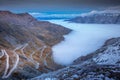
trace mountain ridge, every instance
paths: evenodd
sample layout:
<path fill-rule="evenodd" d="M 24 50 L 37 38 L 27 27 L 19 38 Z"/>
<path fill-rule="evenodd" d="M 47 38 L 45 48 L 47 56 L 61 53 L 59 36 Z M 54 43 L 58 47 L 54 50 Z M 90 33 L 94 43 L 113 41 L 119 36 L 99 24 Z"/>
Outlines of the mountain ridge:
<path fill-rule="evenodd" d="M 52 57 L 52 51 L 51 47 L 56 44 L 63 40 L 64 40 L 63 34 L 64 35 L 65 35 L 71 32 L 71 30 L 63 27 L 63 26 L 50 23 L 46 21 L 38 21 L 30 15 L 27 13 L 15 14 L 9 11 L 0 11 L 0 68 L 0 75 L 1 79 L 9 80 L 10 79 L 14 80 L 18 80 L 22 79 L 31 78 L 41 74 L 61 68 L 62 66 L 59 65 L 55 63 Z"/>
<path fill-rule="evenodd" d="M 100 24 L 120 24 L 120 6 L 115 6 L 117 7 L 110 7 L 104 10 L 99 11 L 95 10 L 91 11 L 92 12 L 80 14 L 80 16 L 73 18 L 69 20 L 66 21 L 68 21 L 78 23 L 90 23 L 97 24 L 95 23 Z"/>

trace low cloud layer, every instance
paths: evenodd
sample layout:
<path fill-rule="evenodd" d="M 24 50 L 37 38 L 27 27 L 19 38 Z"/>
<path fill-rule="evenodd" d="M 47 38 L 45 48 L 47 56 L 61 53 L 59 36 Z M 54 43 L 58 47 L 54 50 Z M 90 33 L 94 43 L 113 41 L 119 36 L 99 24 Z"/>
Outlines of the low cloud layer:
<path fill-rule="evenodd" d="M 65 36 L 65 41 L 63 41 L 59 44 L 55 45 L 53 48 L 53 56 L 55 61 L 60 64 L 67 65 L 71 64 L 74 60 L 81 56 L 84 56 L 92 52 L 93 52 L 102 46 L 106 40 L 114 37 L 120 37 L 120 28 L 119 30 L 120 26 L 119 25 L 107 24 L 83 24 L 69 23 L 61 21 L 56 21 L 52 20 L 51 22 L 62 25 L 73 30 L 73 32 L 68 35 Z"/>

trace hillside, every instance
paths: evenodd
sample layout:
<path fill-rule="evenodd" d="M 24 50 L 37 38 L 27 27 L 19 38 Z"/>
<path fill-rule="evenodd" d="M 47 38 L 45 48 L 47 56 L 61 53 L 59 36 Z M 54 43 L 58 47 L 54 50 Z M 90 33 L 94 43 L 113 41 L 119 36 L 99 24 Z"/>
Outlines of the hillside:
<path fill-rule="evenodd" d="M 64 39 L 63 35 L 68 34 L 71 30 L 59 25 L 54 24 L 44 21 L 38 21 L 32 17 L 32 16 L 27 13 L 15 14 L 11 12 L 7 11 L 0 11 L 0 78 L 1 76 L 0 80 L 3 79 L 8 80 L 6 79 L 18 80 L 30 78 L 37 76 L 43 73 L 47 73 L 47 72 L 55 70 L 63 66 L 61 66 L 54 63 L 52 56 L 52 51 L 51 47 L 56 44 L 63 40 L 65 40 Z"/>

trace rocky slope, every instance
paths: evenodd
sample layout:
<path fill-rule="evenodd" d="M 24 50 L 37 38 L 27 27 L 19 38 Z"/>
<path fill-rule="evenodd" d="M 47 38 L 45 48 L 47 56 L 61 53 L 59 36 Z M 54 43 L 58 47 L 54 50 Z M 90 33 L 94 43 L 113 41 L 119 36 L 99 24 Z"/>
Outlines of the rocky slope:
<path fill-rule="evenodd" d="M 120 38 L 113 38 L 108 40 L 107 40 L 103 46 L 99 49 L 94 52 L 89 54 L 85 56 L 83 56 L 74 61 L 73 65 L 74 64 L 85 63 L 85 65 L 87 61 L 87 64 L 92 63 L 98 64 L 111 65 L 120 65 Z"/>
<path fill-rule="evenodd" d="M 75 66 L 71 66 L 60 70 L 55 72 L 47 73 L 49 74 L 44 74 L 38 77 L 31 79 L 27 79 L 30 80 L 119 80 L 120 78 L 120 66 L 114 65 L 109 66 L 111 65 L 97 65 L 83 66 L 77 65 Z"/>
<path fill-rule="evenodd" d="M 48 73 L 49 74 L 44 74 L 38 77 L 30 79 L 28 80 L 119 80 L 120 78 L 120 38 L 115 38 L 111 39 L 105 42 L 105 43 L 101 48 L 94 52 L 85 56 L 83 56 L 79 58 L 73 62 L 73 65 L 67 67 L 54 72 Z"/>
<path fill-rule="evenodd" d="M 7 11 L 0 11 L 0 80 L 10 80 L 10 79 L 14 80 L 18 80 L 30 78 L 37 76 L 43 73 L 47 73 L 47 72 L 55 70 L 63 66 L 58 65 L 55 63 L 54 62 L 52 58 L 52 52 L 51 47 L 56 44 L 62 40 L 64 40 L 63 35 L 68 34 L 71 30 L 68 29 L 63 27 L 63 26 L 58 25 L 43 21 L 38 21 L 32 17 L 32 16 L 27 13 L 15 14 L 11 12 Z"/>
<path fill-rule="evenodd" d="M 96 23 L 101 24 L 120 24 L 120 6 L 116 6 L 118 7 L 113 7 L 106 9 L 102 11 L 90 11 L 92 12 L 82 14 L 79 16 L 69 20 L 67 20 L 71 22 L 82 23 L 94 23 L 98 24 Z"/>

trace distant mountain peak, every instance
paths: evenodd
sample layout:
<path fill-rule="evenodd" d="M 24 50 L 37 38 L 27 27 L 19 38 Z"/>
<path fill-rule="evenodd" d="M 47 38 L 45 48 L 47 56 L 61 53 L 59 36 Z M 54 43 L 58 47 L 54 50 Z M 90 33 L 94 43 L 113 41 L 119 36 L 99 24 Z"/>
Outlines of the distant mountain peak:
<path fill-rule="evenodd" d="M 80 14 L 80 16 L 73 18 L 67 21 L 79 23 L 87 23 L 102 24 L 120 24 L 120 6 L 116 6 L 118 7 L 111 7 L 104 10 L 99 10 L 101 11 L 94 10 L 90 12 L 86 13 Z"/>

